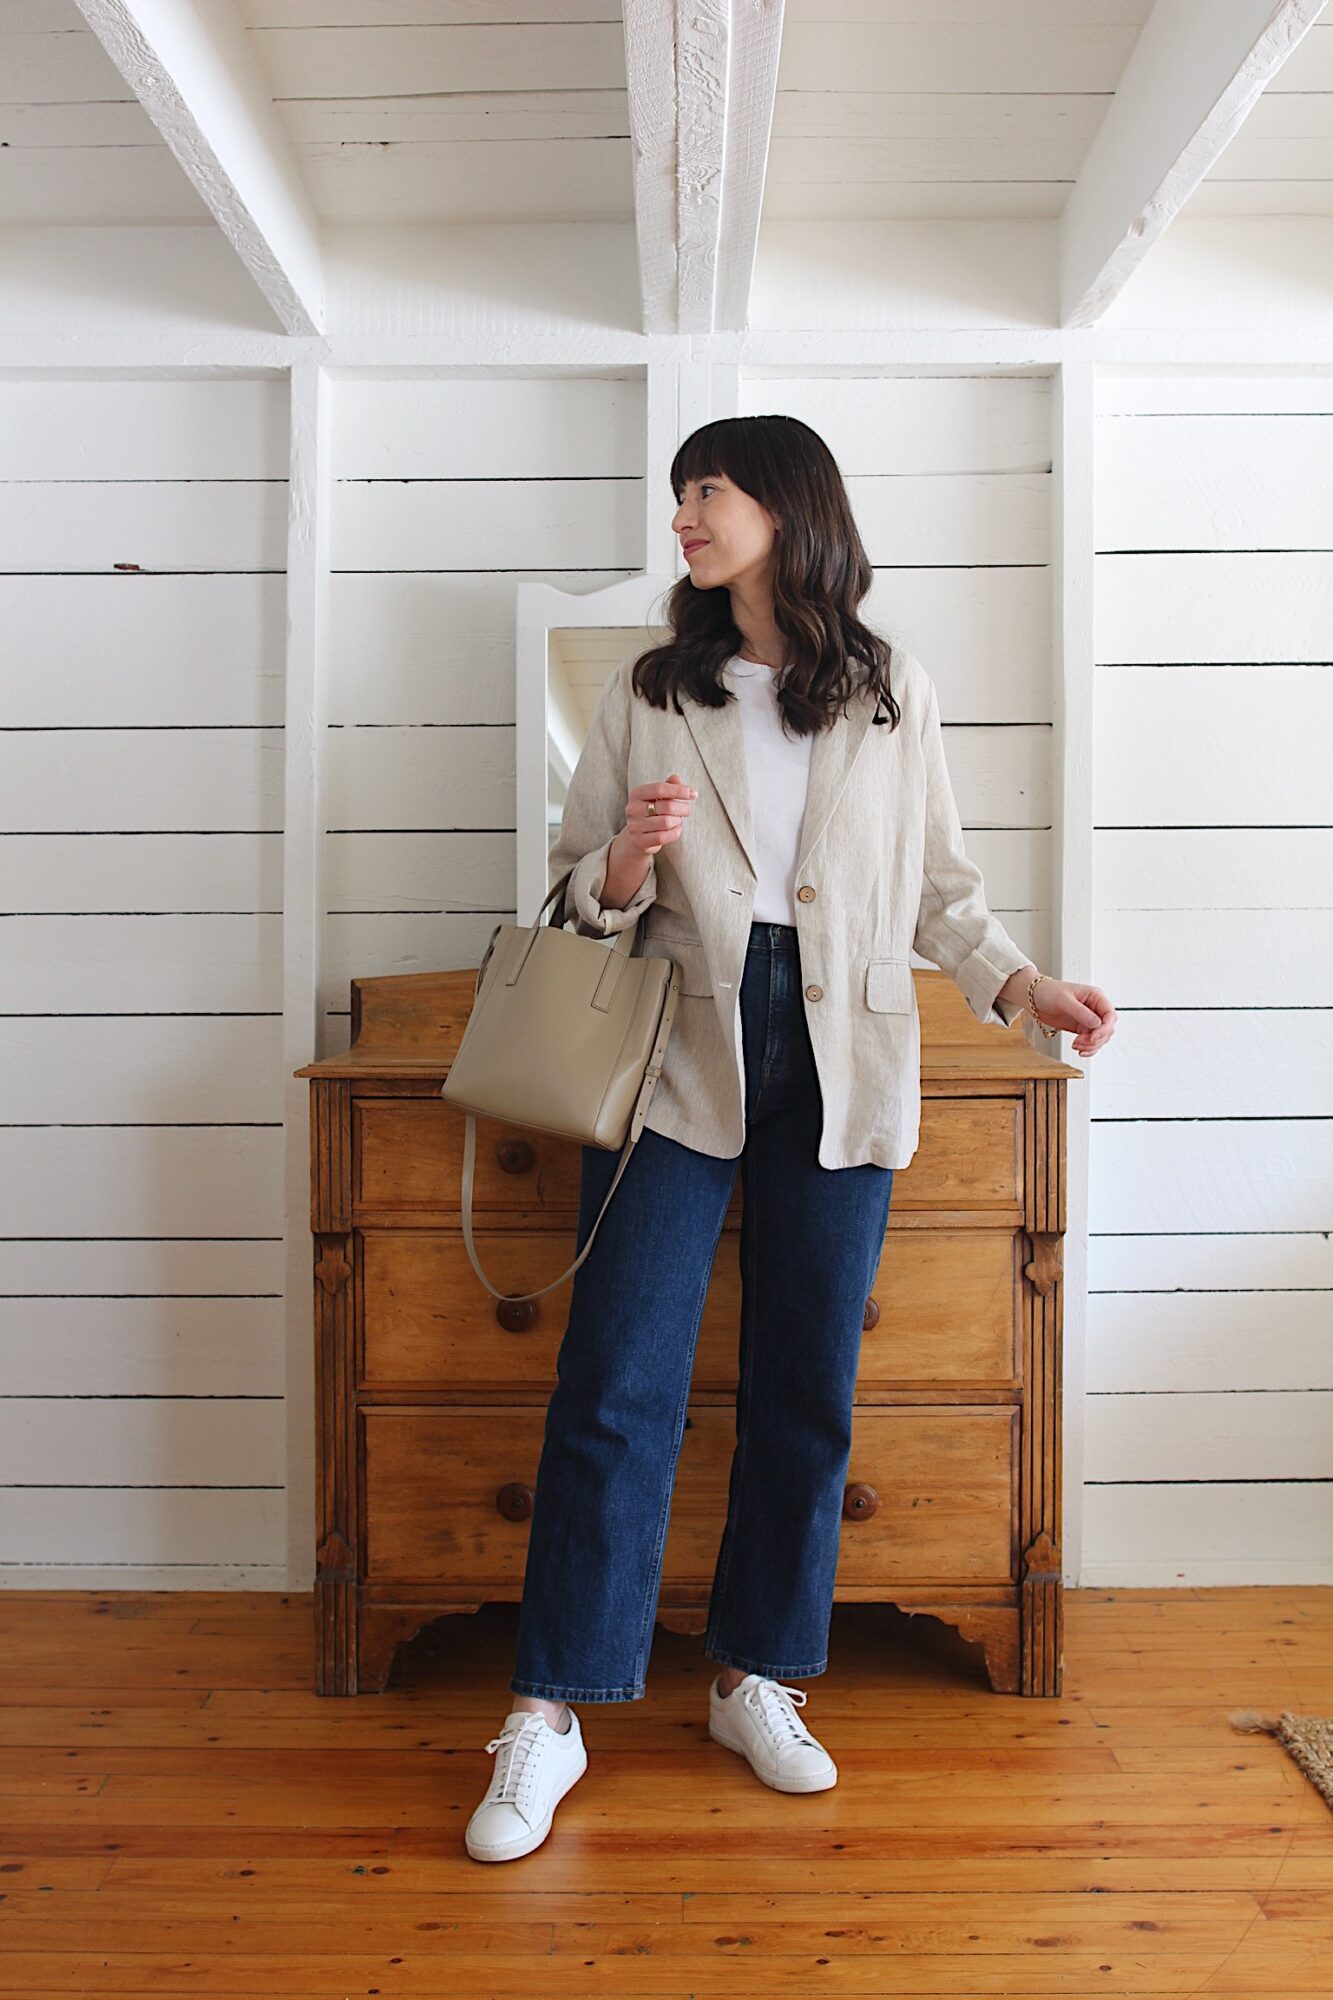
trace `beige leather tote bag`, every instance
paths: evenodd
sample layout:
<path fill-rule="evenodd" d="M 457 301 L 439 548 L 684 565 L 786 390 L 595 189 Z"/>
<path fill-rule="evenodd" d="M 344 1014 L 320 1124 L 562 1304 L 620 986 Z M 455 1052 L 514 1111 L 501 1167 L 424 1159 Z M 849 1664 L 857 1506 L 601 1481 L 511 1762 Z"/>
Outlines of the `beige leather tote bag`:
<path fill-rule="evenodd" d="M 531 927 L 497 924 L 478 971 L 473 1006 L 440 1096 L 466 1114 L 462 1193 L 463 1234 L 468 1255 L 482 1283 L 496 1298 L 532 1299 L 560 1284 L 583 1263 L 643 1126 L 675 1015 L 681 971 L 671 958 L 631 956 L 638 923 L 617 932 L 613 946 L 541 918 L 557 896 L 562 901 L 571 870 L 552 888 Z M 478 1262 L 471 1230 L 477 1114 L 624 1153 L 591 1232 L 575 1263 L 549 1284 L 527 1294 L 503 1293 L 492 1284 Z"/>

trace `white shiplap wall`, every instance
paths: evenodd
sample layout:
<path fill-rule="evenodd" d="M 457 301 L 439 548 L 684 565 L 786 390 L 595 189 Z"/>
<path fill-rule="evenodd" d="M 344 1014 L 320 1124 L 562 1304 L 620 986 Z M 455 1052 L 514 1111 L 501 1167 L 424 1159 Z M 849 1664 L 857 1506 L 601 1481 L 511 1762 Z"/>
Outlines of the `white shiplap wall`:
<path fill-rule="evenodd" d="M 11 380 L 0 383 L 0 498 L 6 554 L 0 586 L 4 886 L 0 899 L 0 1012 L 4 1018 L 0 1182 L 0 1580 L 20 1583 L 29 1565 L 60 1581 L 178 1584 L 285 1581 L 281 1002 L 284 568 L 287 527 L 287 379 L 180 376 Z"/>
<path fill-rule="evenodd" d="M 446 377 L 341 376 L 335 384 L 330 683 L 326 843 L 325 1054 L 348 1045 L 350 977 L 476 965 L 497 921 L 515 919 L 514 662 L 517 584 L 527 577 L 573 591 L 595 591 L 644 568 L 645 379 L 641 370 L 520 374 L 461 370 Z"/>
<path fill-rule="evenodd" d="M 284 1408 L 281 960 L 288 429 L 286 380 L 181 371 L 148 378 L 48 377 L 0 384 L 8 561 L 0 585 L 4 703 L 3 1087 L 0 1581 L 287 1583 L 285 1456 L 308 1413 Z M 1095 948 L 1084 966 L 1122 1009 L 1118 1037 L 1071 1090 L 1071 1118 L 1092 1093 L 1094 1168 L 1087 1401 L 1066 1414 L 1085 1442 L 1084 1582 L 1304 1581 L 1327 1573 L 1330 1519 L 1327 1203 L 1333 1104 L 1324 1049 L 1329 983 L 1328 665 L 1333 618 L 1329 376 L 1102 370 L 1096 435 Z M 672 506 L 636 366 L 334 370 L 320 1054 L 346 1045 L 349 977 L 473 964 L 497 919 L 514 915 L 514 595 L 520 577 L 592 592 L 644 567 L 654 477 Z M 919 653 L 938 684 L 959 808 L 993 907 L 1038 963 L 1056 963 L 1059 758 L 1053 627 L 1052 377 L 1045 371 L 809 363 L 738 371 L 740 410 L 789 410 L 822 431 L 845 470 L 876 576 L 866 616 Z M 303 1339 L 304 1297 L 287 1308 L 286 1341 Z"/>
<path fill-rule="evenodd" d="M 1258 371 L 1101 372 L 1096 427 L 1095 923 L 1097 974 L 1122 1011 L 1116 1042 L 1090 1066 L 1092 1127 L 1083 1582 L 1097 1584 L 1307 1582 L 1333 1579 L 1333 1250 L 1327 1230 L 1333 1184 L 1333 1073 L 1329 1037 L 1333 968 L 1333 375 Z"/>

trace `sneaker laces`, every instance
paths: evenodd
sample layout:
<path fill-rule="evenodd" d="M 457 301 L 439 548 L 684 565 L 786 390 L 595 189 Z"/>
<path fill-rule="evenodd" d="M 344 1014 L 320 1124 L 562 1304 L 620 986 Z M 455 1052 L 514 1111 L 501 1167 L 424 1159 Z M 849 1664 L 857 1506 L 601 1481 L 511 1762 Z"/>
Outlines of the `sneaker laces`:
<path fill-rule="evenodd" d="M 778 1747 L 788 1747 L 792 1741 L 814 1744 L 815 1740 L 794 1711 L 793 1703 L 804 1706 L 809 1698 L 806 1690 L 784 1684 L 770 1678 L 762 1678 L 746 1690 L 744 1700 L 768 1730 Z"/>
<path fill-rule="evenodd" d="M 535 1725 L 545 1720 L 538 1711 L 530 1711 L 514 1726 L 507 1725 L 500 1735 L 490 1740 L 485 1746 L 488 1753 L 498 1753 L 489 1799 L 492 1803 L 520 1804 L 520 1789 L 535 1767 L 531 1753 L 541 1739 L 541 1732 Z"/>

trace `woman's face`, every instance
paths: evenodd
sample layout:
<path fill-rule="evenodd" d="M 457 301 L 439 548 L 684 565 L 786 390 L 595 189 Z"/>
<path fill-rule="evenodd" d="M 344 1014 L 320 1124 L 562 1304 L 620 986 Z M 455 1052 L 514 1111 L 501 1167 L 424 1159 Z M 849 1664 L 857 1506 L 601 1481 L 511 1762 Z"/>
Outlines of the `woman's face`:
<path fill-rule="evenodd" d="M 775 566 L 774 550 L 775 517 L 750 495 L 721 475 L 687 483 L 672 522 L 694 584 L 701 589 L 770 580 Z"/>

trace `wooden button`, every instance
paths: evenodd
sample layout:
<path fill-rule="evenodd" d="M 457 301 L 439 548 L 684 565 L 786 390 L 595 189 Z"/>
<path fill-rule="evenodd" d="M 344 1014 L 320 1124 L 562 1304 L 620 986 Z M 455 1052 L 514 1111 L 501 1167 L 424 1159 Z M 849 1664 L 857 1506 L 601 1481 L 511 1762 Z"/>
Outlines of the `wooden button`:
<path fill-rule="evenodd" d="M 816 891 L 810 884 L 804 884 L 797 891 L 798 900 L 809 903 L 815 899 Z"/>
<path fill-rule="evenodd" d="M 807 998 L 813 1001 L 819 1001 L 823 996 L 823 990 L 818 984 L 811 984 L 806 987 L 805 992 Z"/>

